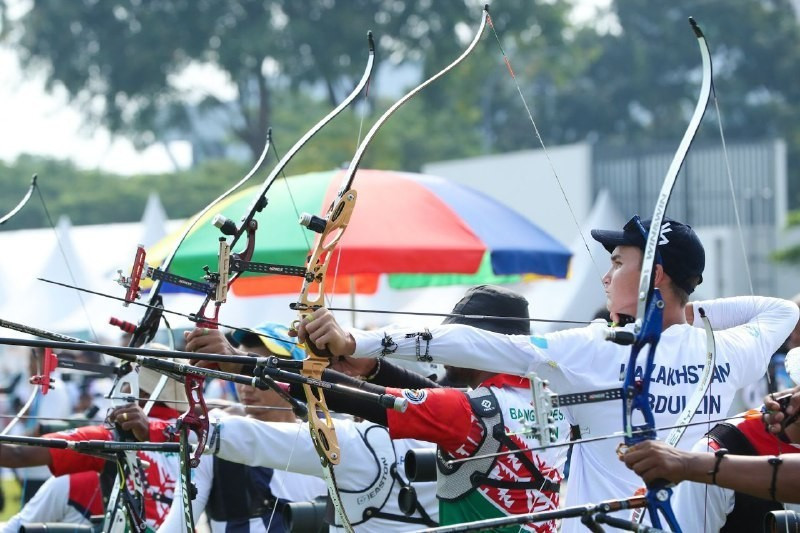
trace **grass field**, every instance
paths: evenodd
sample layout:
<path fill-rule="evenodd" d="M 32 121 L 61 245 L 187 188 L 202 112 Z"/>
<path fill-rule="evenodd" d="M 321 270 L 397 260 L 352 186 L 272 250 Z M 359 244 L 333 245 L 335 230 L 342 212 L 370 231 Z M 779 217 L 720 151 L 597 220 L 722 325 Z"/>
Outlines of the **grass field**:
<path fill-rule="evenodd" d="M 12 478 L 3 478 L 0 482 L 2 486 L 5 498 L 5 506 L 0 515 L 0 522 L 5 522 L 12 516 L 18 512 L 20 507 L 19 502 L 21 489 L 18 482 Z"/>

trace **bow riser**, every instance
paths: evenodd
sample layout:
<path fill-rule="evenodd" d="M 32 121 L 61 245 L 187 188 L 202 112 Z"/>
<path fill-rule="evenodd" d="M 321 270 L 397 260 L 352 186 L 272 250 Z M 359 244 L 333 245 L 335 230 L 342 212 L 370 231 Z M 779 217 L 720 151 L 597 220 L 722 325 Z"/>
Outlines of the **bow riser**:
<path fill-rule="evenodd" d="M 631 352 L 625 373 L 623 388 L 625 400 L 623 410 L 623 426 L 626 432 L 625 445 L 631 446 L 639 442 L 656 438 L 655 421 L 650 405 L 649 393 L 652 369 L 657 344 L 660 338 L 664 304 L 659 289 L 653 289 L 652 294 L 652 303 L 648 307 L 643 323 L 645 327 L 637 334 L 635 343 L 631 346 Z M 637 363 L 640 353 L 647 347 L 647 354 L 643 368 L 643 378 L 636 378 Z M 634 412 L 640 414 L 644 420 L 644 425 L 633 425 Z"/>
<path fill-rule="evenodd" d="M 178 418 L 176 425 L 181 435 L 181 439 L 188 438 L 188 433 L 193 432 L 197 437 L 195 452 L 189 463 L 192 469 L 199 465 L 200 457 L 205 449 L 209 433 L 209 425 L 208 410 L 202 393 L 205 380 L 205 376 L 186 374 L 183 378 L 185 390 L 188 401 L 188 410 Z"/>
<path fill-rule="evenodd" d="M 307 273 L 300 292 L 299 302 L 304 310 L 299 312 L 300 320 L 311 314 L 313 309 L 324 305 L 325 285 L 325 274 L 333 256 L 332 251 L 338 243 L 347 227 L 354 208 L 357 197 L 357 191 L 350 189 L 330 207 L 330 215 L 320 236 L 318 244 L 309 260 L 306 271 Z"/>

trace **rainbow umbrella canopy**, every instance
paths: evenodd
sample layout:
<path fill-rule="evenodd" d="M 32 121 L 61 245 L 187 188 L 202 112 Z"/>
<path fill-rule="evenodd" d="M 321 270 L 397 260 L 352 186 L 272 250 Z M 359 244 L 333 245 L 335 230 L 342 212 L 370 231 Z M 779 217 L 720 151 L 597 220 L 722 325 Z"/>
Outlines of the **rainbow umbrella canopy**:
<path fill-rule="evenodd" d="M 337 287 L 327 287 L 335 292 L 375 293 L 379 274 L 390 274 L 389 285 L 396 288 L 459 283 L 513 281 L 519 278 L 505 277 L 527 274 L 559 278 L 566 277 L 571 255 L 568 249 L 526 218 L 482 193 L 439 177 L 395 171 L 359 170 L 354 181 L 358 196 L 351 220 L 331 259 L 329 274 L 336 273 Z M 268 193 L 268 206 L 255 217 L 258 223 L 253 261 L 287 265 L 305 265 L 309 249 L 318 235 L 297 224 L 299 213 L 325 214 L 341 183 L 344 171 L 338 170 L 299 175 L 276 181 Z M 170 267 L 170 272 L 195 279 L 202 278 L 204 265 L 216 266 L 220 231 L 210 223 L 218 212 L 239 223 L 261 185 L 241 191 L 225 200 L 196 224 L 180 248 Z M 232 286 L 238 295 L 259 295 L 297 292 L 302 281 L 299 277 L 245 275 Z M 151 265 L 160 264 L 182 229 L 168 236 L 148 250 L 147 259 Z M 245 246 L 243 238 L 237 248 Z"/>

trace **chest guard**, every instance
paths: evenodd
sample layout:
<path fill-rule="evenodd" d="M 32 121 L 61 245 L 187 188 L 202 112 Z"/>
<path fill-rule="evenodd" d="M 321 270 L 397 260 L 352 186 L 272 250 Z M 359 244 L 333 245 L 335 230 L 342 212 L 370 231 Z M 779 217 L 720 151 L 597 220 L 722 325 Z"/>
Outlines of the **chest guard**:
<path fill-rule="evenodd" d="M 515 455 L 531 475 L 531 481 L 506 481 L 489 478 L 490 474 L 498 457 L 488 457 L 450 465 L 446 463 L 452 458 L 439 448 L 437 452 L 437 465 L 439 472 L 437 479 L 437 496 L 440 500 L 453 502 L 461 499 L 480 486 L 490 486 L 508 489 L 535 489 L 544 492 L 556 492 L 560 490 L 560 484 L 545 478 L 529 458 L 523 452 Z M 467 393 L 472 410 L 484 428 L 483 436 L 472 456 L 496 453 L 505 447 L 511 450 L 520 449 L 505 433 L 505 425 L 500 404 L 494 393 L 488 387 L 480 387 Z"/>
<path fill-rule="evenodd" d="M 420 524 L 431 526 L 436 525 L 418 504 L 414 512 L 411 516 L 383 511 L 392 495 L 395 482 L 404 488 L 410 487 L 410 483 L 403 479 L 398 472 L 396 451 L 387 429 L 382 426 L 372 425 L 363 431 L 358 427 L 358 432 L 370 453 L 370 458 L 376 464 L 377 474 L 364 487 L 358 490 L 339 489 L 341 499 L 353 526 L 365 523 L 370 519 L 376 517 L 398 522 Z M 336 514 L 332 512 L 332 505 L 328 504 L 327 522 L 340 526 Z"/>

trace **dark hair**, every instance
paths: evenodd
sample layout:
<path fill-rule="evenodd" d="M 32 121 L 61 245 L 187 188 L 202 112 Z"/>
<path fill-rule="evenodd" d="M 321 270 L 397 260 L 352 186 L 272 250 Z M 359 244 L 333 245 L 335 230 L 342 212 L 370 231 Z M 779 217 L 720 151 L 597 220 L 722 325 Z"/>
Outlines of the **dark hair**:
<path fill-rule="evenodd" d="M 224 335 L 227 341 L 233 346 L 239 348 L 240 344 L 236 339 L 233 334 L 233 331 L 227 331 Z"/>
<path fill-rule="evenodd" d="M 611 322 L 611 315 L 609 310 L 604 306 L 604 307 L 599 308 L 595 313 L 593 317 L 593 319 L 603 319 L 607 321 L 605 322 Z"/>
<path fill-rule="evenodd" d="M 239 342 L 237 347 L 246 346 L 263 346 L 259 335 L 255 333 L 247 332 L 243 332 L 239 338 Z"/>
<path fill-rule="evenodd" d="M 682 287 L 678 285 L 675 281 L 670 278 L 670 287 L 680 303 L 683 307 L 689 303 L 690 296 L 690 292 L 688 292 Z M 693 291 L 695 287 L 701 283 L 701 276 L 693 276 L 685 279 L 685 284 L 689 284 Z"/>

